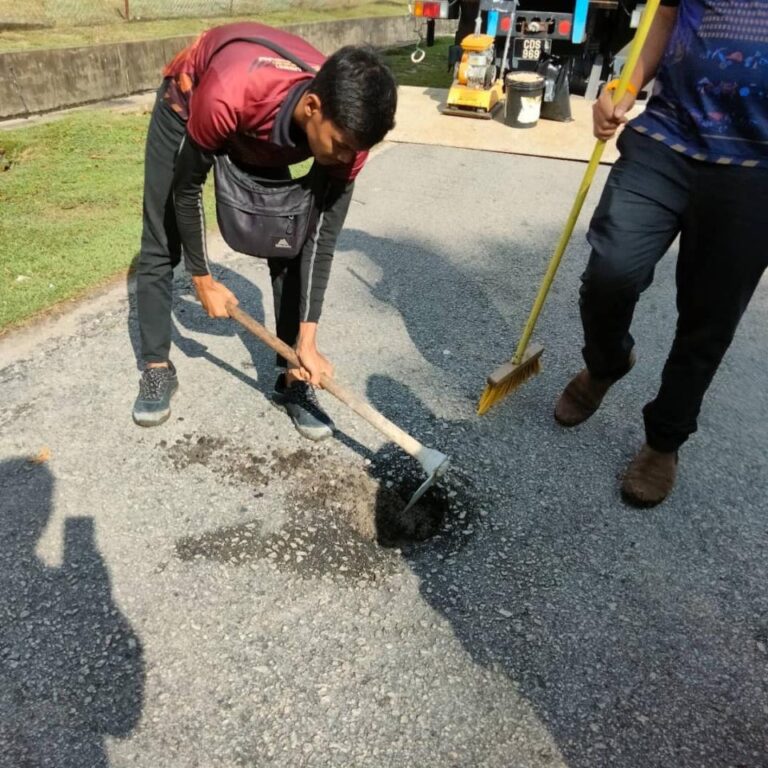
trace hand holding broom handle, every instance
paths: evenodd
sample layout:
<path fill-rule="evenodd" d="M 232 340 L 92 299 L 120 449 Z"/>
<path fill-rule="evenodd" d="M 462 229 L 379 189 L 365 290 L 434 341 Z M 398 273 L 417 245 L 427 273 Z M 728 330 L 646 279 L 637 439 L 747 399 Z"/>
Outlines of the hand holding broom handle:
<path fill-rule="evenodd" d="M 420 463 L 429 476 L 439 477 L 446 471 L 448 464 L 448 457 L 436 450 L 425 446 L 385 417 L 364 400 L 349 390 L 336 380 L 323 374 L 320 379 L 322 387 L 355 412 L 386 437 L 396 444 Z M 259 323 L 247 313 L 229 301 L 226 308 L 231 317 L 275 351 L 296 367 L 300 367 L 300 362 L 294 350 Z"/>

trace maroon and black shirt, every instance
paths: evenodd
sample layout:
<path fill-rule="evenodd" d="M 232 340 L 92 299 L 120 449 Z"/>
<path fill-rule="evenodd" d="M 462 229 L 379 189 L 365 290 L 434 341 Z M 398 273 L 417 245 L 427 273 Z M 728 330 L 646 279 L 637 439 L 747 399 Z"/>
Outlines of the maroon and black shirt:
<path fill-rule="evenodd" d="M 212 166 L 214 154 L 226 152 L 238 163 L 251 167 L 280 168 L 304 161 L 312 156 L 304 133 L 293 124 L 292 116 L 296 105 L 315 77 L 267 47 L 237 38 L 252 37 L 267 39 L 315 69 L 322 67 L 326 57 L 300 37 L 260 24 L 247 22 L 226 25 L 206 31 L 172 60 L 165 69 L 164 103 L 186 124 L 186 135 L 178 154 L 174 179 L 174 201 L 187 269 L 194 275 L 208 274 L 209 270 L 206 257 L 201 198 L 202 186 Z M 367 152 L 359 152 L 349 165 L 327 166 L 327 172 L 336 189 L 308 246 L 312 254 L 313 268 L 302 291 L 301 321 L 316 321 L 319 315 L 337 236 L 343 224 L 354 180 L 366 161 Z"/>
<path fill-rule="evenodd" d="M 306 144 L 293 146 L 286 142 L 285 129 L 296 103 L 313 79 L 313 74 L 304 71 L 271 49 L 237 39 L 246 37 L 265 38 L 318 70 L 327 58 L 300 37 L 263 25 L 249 22 L 226 25 L 209 30 L 176 56 L 163 72 L 171 81 L 164 97 L 174 111 L 187 121 L 188 136 L 203 150 L 214 153 L 226 148 L 234 158 L 250 165 L 269 167 L 285 166 L 308 159 L 311 155 Z M 332 168 L 332 175 L 352 181 L 364 164 L 367 154 L 360 151 L 350 165 Z"/>

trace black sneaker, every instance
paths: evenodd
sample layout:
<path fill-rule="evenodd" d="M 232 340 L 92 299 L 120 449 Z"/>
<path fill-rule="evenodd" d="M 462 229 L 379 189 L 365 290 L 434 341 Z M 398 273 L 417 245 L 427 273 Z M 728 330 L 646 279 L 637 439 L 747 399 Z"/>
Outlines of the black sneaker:
<path fill-rule="evenodd" d="M 140 391 L 133 408 L 133 418 L 136 424 L 147 427 L 160 425 L 168 419 L 171 413 L 170 404 L 171 398 L 178 388 L 178 381 L 175 368 L 170 361 L 168 367 L 146 367 L 140 381 Z"/>
<path fill-rule="evenodd" d="M 281 374 L 275 384 L 272 401 L 275 406 L 284 411 L 291 417 L 296 428 L 301 435 L 313 441 L 319 441 L 332 436 L 335 427 L 333 421 L 321 408 L 313 387 L 306 382 L 296 381 L 288 387 L 285 383 L 285 374 Z"/>

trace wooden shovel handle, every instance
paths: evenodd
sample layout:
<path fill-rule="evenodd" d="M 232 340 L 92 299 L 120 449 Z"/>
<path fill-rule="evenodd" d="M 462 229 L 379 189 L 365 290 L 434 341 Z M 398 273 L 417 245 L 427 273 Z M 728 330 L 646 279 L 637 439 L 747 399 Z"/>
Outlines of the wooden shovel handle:
<path fill-rule="evenodd" d="M 417 458 L 424 448 L 421 443 L 385 417 L 368 403 L 349 390 L 336 380 L 323 374 L 320 380 L 322 387 L 368 422 L 372 426 L 410 455 Z M 300 367 L 300 362 L 293 348 L 286 344 L 238 306 L 228 302 L 227 309 L 231 317 L 280 355 L 295 367 Z"/>

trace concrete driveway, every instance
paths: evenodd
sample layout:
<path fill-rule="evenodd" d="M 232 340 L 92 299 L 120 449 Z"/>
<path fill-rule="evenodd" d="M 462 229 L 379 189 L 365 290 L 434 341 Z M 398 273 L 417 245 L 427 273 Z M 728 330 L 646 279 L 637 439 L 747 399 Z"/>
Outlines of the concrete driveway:
<path fill-rule="evenodd" d="M 679 484 L 668 504 L 644 513 L 621 504 L 617 478 L 642 440 L 640 407 L 654 394 L 674 326 L 674 253 L 662 265 L 635 318 L 639 363 L 589 423 L 571 432 L 558 428 L 551 416 L 554 399 L 581 361 L 576 287 L 587 253 L 582 219 L 535 337 L 546 345 L 545 371 L 483 419 L 473 412 L 486 373 L 510 356 L 580 177 L 581 163 L 403 144 L 382 151 L 363 173 L 337 254 L 320 343 L 336 363 L 338 375 L 405 428 L 454 457 L 454 473 L 424 509 L 445 513 L 438 535 L 425 542 L 382 547 L 375 542 L 380 512 L 413 468 L 364 424 L 325 397 L 342 434 L 322 446 L 305 443 L 265 399 L 274 377 L 271 355 L 227 321 L 209 321 L 190 298 L 187 278 L 179 275 L 172 352 L 182 382 L 169 423 L 143 431 L 129 419 L 136 383 L 134 300 L 121 285 L 64 316 L 0 341 L 0 765 L 66 768 L 297 766 L 460 768 L 758 766 L 768 765 L 768 525 L 766 292 L 763 284 L 710 392 L 697 435 L 682 452 Z M 272 321 L 266 265 L 219 249 L 216 271 L 253 315 Z"/>

